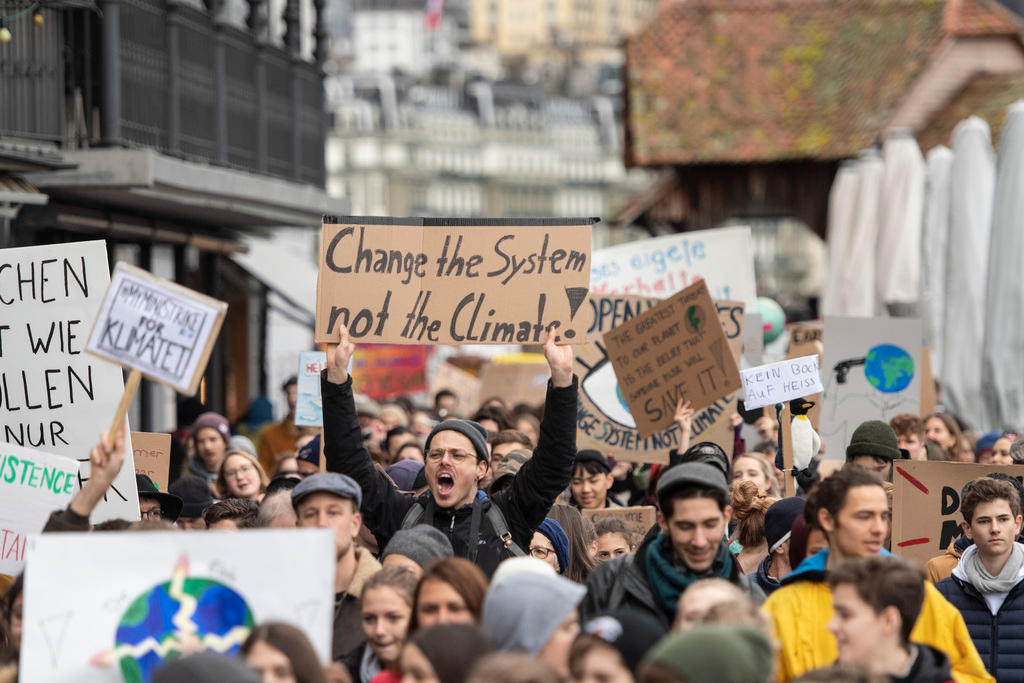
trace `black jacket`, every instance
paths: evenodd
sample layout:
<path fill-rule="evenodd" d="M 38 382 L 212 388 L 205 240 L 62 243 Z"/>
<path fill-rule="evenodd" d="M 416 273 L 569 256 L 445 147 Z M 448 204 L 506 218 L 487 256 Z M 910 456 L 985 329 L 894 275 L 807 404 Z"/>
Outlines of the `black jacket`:
<path fill-rule="evenodd" d="M 468 557 L 473 506 L 480 506 L 478 543 L 476 563 L 489 576 L 509 553 L 493 529 L 486 515 L 487 508 L 494 503 L 501 510 L 513 540 L 524 550 L 529 547 L 534 532 L 545 517 L 558 496 L 569 484 L 576 452 L 576 421 L 578 382 L 574 376 L 572 386 L 557 389 L 549 383 L 537 447 L 532 458 L 523 465 L 510 487 L 491 498 L 480 495 L 475 503 L 455 510 L 432 506 L 430 490 L 425 492 L 417 499 L 396 489 L 384 473 L 376 469 L 364 444 L 356 413 L 350 380 L 341 385 L 329 382 L 324 369 L 321 380 L 324 415 L 324 451 L 328 470 L 350 476 L 361 486 L 363 497 L 361 510 L 364 521 L 383 549 L 400 526 L 415 499 L 427 510 L 423 520 L 445 533 L 451 542 L 456 556 Z"/>
<path fill-rule="evenodd" d="M 654 527 L 637 550 L 633 553 L 610 559 L 599 565 L 591 572 L 586 582 L 587 592 L 580 606 L 581 622 L 617 608 L 631 609 L 648 613 L 654 617 L 667 629 L 671 628 L 675 615 L 666 613 L 656 601 L 648 581 L 644 559 L 648 547 L 658 536 L 658 528 Z M 750 595 L 756 604 L 763 604 L 766 595 L 748 577 L 740 572 L 739 563 L 734 561 L 731 581 Z"/>
<path fill-rule="evenodd" d="M 988 670 L 1001 683 L 1017 681 L 1024 682 L 1024 579 L 1012 588 L 996 615 L 992 614 L 982 594 L 970 583 L 954 575 L 937 583 L 936 588 L 949 602 L 961 612 L 973 642 Z"/>
<path fill-rule="evenodd" d="M 892 683 L 952 683 L 954 679 L 951 674 L 949 658 L 944 653 L 932 647 L 914 642 L 917 655 L 909 673 L 906 677 L 891 677 Z"/>

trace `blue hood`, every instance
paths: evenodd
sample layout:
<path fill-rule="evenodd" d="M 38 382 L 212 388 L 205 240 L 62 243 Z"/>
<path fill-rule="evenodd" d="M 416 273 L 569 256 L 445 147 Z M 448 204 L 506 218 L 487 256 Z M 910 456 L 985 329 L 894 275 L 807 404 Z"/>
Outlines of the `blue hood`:
<path fill-rule="evenodd" d="M 781 579 L 781 585 L 787 585 L 801 581 L 824 581 L 827 575 L 828 547 L 817 553 L 804 559 L 797 568 Z M 879 554 L 882 556 L 890 556 L 894 555 L 883 547 Z"/>

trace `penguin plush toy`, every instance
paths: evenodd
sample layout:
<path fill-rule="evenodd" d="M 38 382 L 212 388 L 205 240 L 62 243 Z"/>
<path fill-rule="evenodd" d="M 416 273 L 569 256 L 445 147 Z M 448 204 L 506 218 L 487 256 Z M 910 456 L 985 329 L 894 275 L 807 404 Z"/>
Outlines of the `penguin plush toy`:
<path fill-rule="evenodd" d="M 816 404 L 806 399 L 796 399 L 789 402 L 791 417 L 791 425 L 793 464 L 795 470 L 801 471 L 806 469 L 815 455 L 819 452 L 821 444 L 820 437 L 813 428 L 807 413 Z"/>

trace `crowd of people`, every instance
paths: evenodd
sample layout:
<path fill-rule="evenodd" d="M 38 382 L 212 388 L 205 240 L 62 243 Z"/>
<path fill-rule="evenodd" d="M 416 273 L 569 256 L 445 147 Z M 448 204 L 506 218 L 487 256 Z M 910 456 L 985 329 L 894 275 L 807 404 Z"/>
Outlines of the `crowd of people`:
<path fill-rule="evenodd" d="M 291 411 L 284 421 L 244 435 L 217 413 L 201 412 L 180 436 L 184 454 L 166 492 L 137 474 L 141 521 L 89 525 L 90 516 L 124 463 L 124 435 L 102 436 L 90 454 L 91 475 L 67 508 L 52 513 L 45 531 L 122 532 L 128 529 L 187 531 L 317 527 L 333 529 L 335 557 L 331 662 L 320 661 L 306 634 L 285 622 L 258 623 L 235 654 L 173 653 L 152 681 L 423 683 L 501 682 L 544 683 L 843 681 L 1024 681 L 1024 546 L 1020 541 L 1024 488 L 1016 479 L 996 474 L 970 482 L 961 494 L 962 535 L 922 570 L 889 552 L 893 463 L 904 458 L 1000 463 L 1024 463 L 1024 444 L 1009 433 L 973 435 L 948 414 L 864 422 L 845 444 L 822 444 L 845 457 L 845 466 L 824 477 L 817 472 L 818 458 L 798 476 L 798 495 L 787 497 L 777 457 L 778 426 L 769 415 L 734 415 L 734 456 L 712 442 L 689 443 L 692 407 L 681 400 L 674 415 L 684 437 L 665 465 L 639 465 L 576 446 L 577 379 L 573 374 L 573 347 L 544 343 L 550 378 L 543 407 L 509 406 L 499 397 L 466 407 L 452 391 L 438 391 L 430 408 L 402 400 L 382 406 L 356 397 L 348 370 L 354 347 L 343 328 L 321 377 L 324 428 L 309 431 L 294 426 L 295 383 L 283 386 Z M 17 680 L 24 601 L 22 576 L 0 585 L 0 683 Z M 650 504 L 657 508 L 655 525 L 639 529 L 621 517 L 606 514 L 593 523 L 589 511 Z M 763 441 L 748 452 L 739 434 L 743 420 L 754 424 Z"/>

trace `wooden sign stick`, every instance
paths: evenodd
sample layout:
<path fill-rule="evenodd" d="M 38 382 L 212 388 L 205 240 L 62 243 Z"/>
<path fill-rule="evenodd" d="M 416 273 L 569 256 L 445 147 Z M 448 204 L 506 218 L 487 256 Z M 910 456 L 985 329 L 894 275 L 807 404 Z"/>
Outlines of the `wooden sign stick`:
<path fill-rule="evenodd" d="M 784 496 L 791 497 L 795 495 L 795 473 L 793 470 L 793 450 L 791 424 L 791 416 L 788 403 L 786 403 L 780 415 L 780 419 L 779 429 L 781 430 L 783 455 L 784 473 Z"/>
<path fill-rule="evenodd" d="M 113 447 L 117 435 L 123 427 L 128 409 L 139 386 L 142 376 L 141 372 L 134 368 L 130 373 L 124 387 L 124 391 L 116 411 L 115 416 L 108 435 L 108 445 Z"/>

